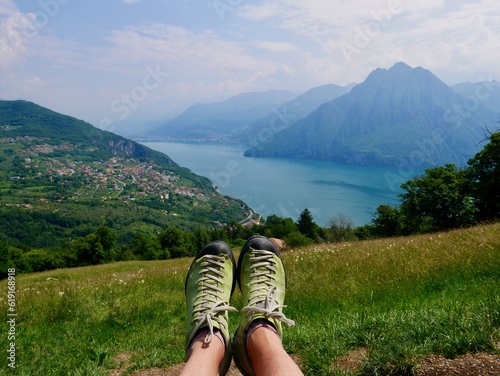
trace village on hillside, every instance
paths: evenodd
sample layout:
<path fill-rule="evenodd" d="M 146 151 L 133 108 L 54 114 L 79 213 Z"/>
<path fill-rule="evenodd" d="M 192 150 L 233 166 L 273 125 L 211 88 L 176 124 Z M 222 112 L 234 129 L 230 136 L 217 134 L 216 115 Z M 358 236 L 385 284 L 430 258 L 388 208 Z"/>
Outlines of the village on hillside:
<path fill-rule="evenodd" d="M 174 195 L 180 195 L 203 201 L 208 199 L 200 189 L 189 186 L 190 182 L 185 181 L 173 171 L 167 170 L 163 167 L 156 164 L 154 160 L 140 161 L 132 158 L 114 157 L 104 160 L 81 160 L 68 152 L 80 146 L 69 143 L 62 143 L 58 145 L 47 144 L 48 139 L 26 136 L 11 138 L 0 138 L 0 144 L 6 150 L 13 150 L 15 163 L 22 164 L 9 171 L 3 171 L 4 180 L 17 181 L 23 181 L 26 187 L 37 185 L 35 181 L 45 181 L 64 186 L 71 186 L 71 196 L 57 199 L 69 199 L 76 200 L 86 197 L 104 200 L 118 199 L 126 203 L 130 203 L 139 198 L 146 198 L 150 200 L 168 201 Z M 92 152 L 91 147 L 86 147 L 85 152 Z M 40 197 L 40 201 L 46 201 L 50 198 Z M 227 198 L 223 204 L 228 205 Z"/>

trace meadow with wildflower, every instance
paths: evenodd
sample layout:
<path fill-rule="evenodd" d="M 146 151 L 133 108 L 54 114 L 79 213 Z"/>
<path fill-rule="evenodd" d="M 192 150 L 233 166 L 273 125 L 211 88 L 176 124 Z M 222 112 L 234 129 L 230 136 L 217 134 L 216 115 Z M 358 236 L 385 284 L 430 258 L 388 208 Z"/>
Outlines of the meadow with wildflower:
<path fill-rule="evenodd" d="M 306 375 L 354 375 L 415 374 L 421 360 L 432 353 L 454 359 L 461 354 L 484 352 L 498 354 L 500 341 L 500 223 L 459 230 L 415 236 L 347 243 L 319 244 L 282 251 L 287 272 L 288 284 L 285 313 L 298 324 L 292 328 L 284 328 L 284 345 L 298 362 Z M 17 308 L 19 312 L 16 337 L 17 361 L 15 375 L 124 375 L 152 368 L 166 368 L 184 361 L 184 334 L 185 322 L 184 279 L 192 258 L 161 261 L 133 261 L 71 269 L 63 269 L 17 276 Z M 340 361 L 353 352 L 361 354 L 355 366 L 347 367 Z M 1 280 L 0 303 L 3 313 L 6 308 L 6 283 Z M 239 314 L 231 314 L 229 327 L 234 331 L 239 323 Z M 240 294 L 237 289 L 230 303 L 238 308 L 242 307 Z M 0 362 L 0 374 L 10 372 L 3 357 Z"/>

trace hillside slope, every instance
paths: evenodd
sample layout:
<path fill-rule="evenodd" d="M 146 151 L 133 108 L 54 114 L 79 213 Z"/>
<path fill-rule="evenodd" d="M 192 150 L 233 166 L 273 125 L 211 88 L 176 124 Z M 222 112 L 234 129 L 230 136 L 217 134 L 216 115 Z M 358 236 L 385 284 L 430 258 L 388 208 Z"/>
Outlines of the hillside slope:
<path fill-rule="evenodd" d="M 243 130 L 239 137 L 242 144 L 249 146 L 256 147 L 263 142 L 267 142 L 270 137 L 305 117 L 321 105 L 331 101 L 349 92 L 356 85 L 353 84 L 345 86 L 341 86 L 333 84 L 326 84 L 309 90 L 293 99 L 276 108 L 266 116 L 256 121 L 252 126 L 247 129 Z"/>
<path fill-rule="evenodd" d="M 157 163 L 168 165 L 177 165 L 169 157 L 128 139 L 109 132 L 98 129 L 83 121 L 72 117 L 60 114 L 27 101 L 0 101 L 0 116 L 1 136 L 10 138 L 23 137 L 33 137 L 46 139 L 47 143 L 54 145 L 64 142 L 69 142 L 83 146 L 78 148 L 78 154 L 108 158 L 114 156 L 137 158 L 154 158 Z M 88 151 L 87 147 L 92 147 L 96 150 Z"/>
<path fill-rule="evenodd" d="M 500 223 L 441 233 L 349 243 L 326 244 L 283 251 L 282 255 L 288 278 L 284 312 L 297 325 L 283 328 L 283 345 L 306 375 L 328 375 L 339 376 L 348 374 L 385 375 L 495 375 L 500 371 L 498 354 L 500 337 Z M 185 296 L 184 282 L 191 258 L 163 261 L 122 262 L 91 267 L 68 269 L 16 276 L 19 288 L 17 306 L 26 308 L 18 325 L 19 373 L 25 374 L 160 375 L 176 374 L 169 368 L 184 361 Z M 241 313 L 229 313 L 229 326 L 232 332 L 241 322 Z M 243 303 L 237 288 L 229 303 L 241 311 Z M 0 294 L 7 297 L 7 283 L 1 283 Z M 465 363 L 463 354 L 472 354 L 467 359 L 475 361 Z M 3 356 L 0 366 L 6 367 L 7 358 Z M 453 368 L 453 358 L 462 364 Z"/>
<path fill-rule="evenodd" d="M 470 105 L 474 106 L 479 100 L 482 105 L 495 112 L 500 112 L 500 82 L 496 81 L 483 81 L 475 83 L 468 82 L 459 84 L 452 86 L 452 89 L 470 101 Z"/>
<path fill-rule="evenodd" d="M 54 112 L 29 102 L 21 101 L 0 101 L 0 241 L 5 240 L 17 246 L 29 247 L 47 247 L 61 245 L 73 238 L 86 235 L 104 224 L 119 231 L 123 241 L 128 240 L 137 232 L 154 233 L 173 225 L 181 227 L 215 226 L 235 220 L 240 221 L 248 215 L 249 209 L 243 202 L 219 194 L 208 179 L 194 174 L 187 169 L 179 166 L 167 156 L 128 139 L 98 129 L 80 120 Z"/>

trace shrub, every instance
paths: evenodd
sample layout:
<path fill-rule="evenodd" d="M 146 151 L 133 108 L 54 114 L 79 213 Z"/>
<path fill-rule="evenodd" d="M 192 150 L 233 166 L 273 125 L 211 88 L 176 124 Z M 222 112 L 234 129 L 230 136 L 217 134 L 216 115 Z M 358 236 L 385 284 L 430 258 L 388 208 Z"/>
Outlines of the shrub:
<path fill-rule="evenodd" d="M 42 249 L 35 249 L 23 254 L 29 269 L 33 272 L 56 269 L 61 268 L 65 266 L 65 260 L 58 253 L 52 252 L 48 250 Z"/>
<path fill-rule="evenodd" d="M 314 241 L 301 233 L 301 232 L 298 231 L 294 231 L 285 237 L 284 240 L 289 247 L 300 247 L 310 245 L 314 243 Z"/>

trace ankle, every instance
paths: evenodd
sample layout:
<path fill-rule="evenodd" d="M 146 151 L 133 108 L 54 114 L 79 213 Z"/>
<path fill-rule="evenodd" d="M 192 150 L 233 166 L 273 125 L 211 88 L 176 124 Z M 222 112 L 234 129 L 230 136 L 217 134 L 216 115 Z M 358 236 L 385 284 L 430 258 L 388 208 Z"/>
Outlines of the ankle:
<path fill-rule="evenodd" d="M 260 320 L 262 321 L 254 324 L 252 323 L 247 333 L 246 343 L 245 344 L 248 355 L 253 367 L 255 367 L 254 360 L 262 360 L 263 362 L 267 362 L 277 357 L 282 355 L 283 347 L 281 338 L 273 325 L 265 320 Z"/>
<path fill-rule="evenodd" d="M 271 322 L 267 320 L 262 318 L 263 319 L 257 319 L 253 321 L 250 325 L 248 329 L 246 339 L 247 337 L 247 341 L 256 330 L 261 328 L 266 329 L 272 332 L 278 336 L 279 338 L 279 334 L 275 326 Z"/>
<path fill-rule="evenodd" d="M 214 347 L 218 347 L 218 344 L 212 342 L 208 342 L 207 339 L 210 334 L 209 328 L 201 328 L 198 332 L 194 337 L 190 345 L 186 355 L 186 359 L 189 359 L 192 354 L 195 347 L 203 349 L 207 348 L 213 344 Z M 221 346 L 222 344 L 223 354 L 226 347 L 226 343 L 224 337 L 219 329 L 214 329 L 213 336 L 219 339 Z"/>
<path fill-rule="evenodd" d="M 210 334 L 208 328 L 203 328 L 197 332 L 193 340 L 190 344 L 187 354 L 186 364 L 181 373 L 180 376 L 189 376 L 193 375 L 206 376 L 211 376 L 217 374 L 224 374 L 228 371 L 225 367 L 226 349 L 224 345 L 223 337 L 219 330 L 212 335 L 220 340 L 213 340 L 207 344 L 205 340 Z"/>

